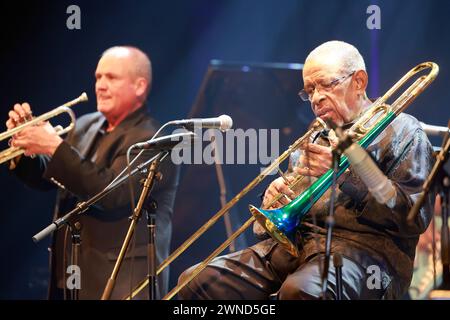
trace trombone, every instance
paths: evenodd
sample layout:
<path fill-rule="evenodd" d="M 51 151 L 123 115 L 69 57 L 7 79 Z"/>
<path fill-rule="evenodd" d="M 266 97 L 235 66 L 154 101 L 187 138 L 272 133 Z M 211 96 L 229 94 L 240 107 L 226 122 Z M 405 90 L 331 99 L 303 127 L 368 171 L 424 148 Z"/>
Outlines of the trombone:
<path fill-rule="evenodd" d="M 332 182 L 333 170 L 330 169 L 309 187 L 287 205 L 281 208 L 272 210 L 264 210 L 251 205 L 249 207 L 252 216 L 221 245 L 215 250 L 191 272 L 191 274 L 169 292 L 163 299 L 167 300 L 173 297 L 205 268 L 209 263 L 227 247 L 256 220 L 261 224 L 273 239 L 294 256 L 298 256 L 299 253 L 294 240 L 296 227 L 301 224 L 302 220 L 311 208 L 329 188 Z M 416 66 L 407 73 L 382 96 L 370 106 L 348 131 L 361 146 L 365 148 L 372 143 L 385 128 L 403 111 L 432 83 L 439 73 L 439 66 L 432 62 L 425 62 Z M 320 119 L 316 119 L 308 132 L 291 145 L 287 150 L 231 200 L 206 223 L 167 258 L 157 269 L 157 275 L 183 252 L 246 194 L 258 184 L 283 161 L 287 159 L 291 153 L 298 149 L 313 132 L 323 129 L 324 125 Z M 386 103 L 400 88 L 417 74 L 429 69 L 429 74 L 418 77 L 390 106 Z M 347 158 L 343 156 L 338 169 L 337 176 L 342 175 L 349 166 Z M 147 279 L 140 283 L 126 299 L 132 298 L 148 285 Z M 292 183 L 291 188 L 304 177 L 297 176 Z M 275 198 L 279 199 L 282 194 Z"/>
<path fill-rule="evenodd" d="M 56 128 L 58 135 L 62 135 L 70 131 L 74 128 L 75 124 L 76 118 L 74 113 L 70 107 L 81 102 L 84 102 L 88 100 L 87 94 L 83 92 L 79 97 L 68 102 L 40 116 L 36 117 L 31 120 L 24 123 L 10 130 L 4 132 L 0 134 L 0 141 L 10 138 L 24 129 L 38 124 L 42 122 L 48 121 L 50 119 L 63 113 L 66 113 L 70 116 L 71 120 L 70 124 L 67 127 L 63 128 L 61 126 L 57 126 Z M 18 147 L 9 147 L 9 148 L 0 152 L 0 164 L 10 160 L 24 153 L 24 150 Z"/>

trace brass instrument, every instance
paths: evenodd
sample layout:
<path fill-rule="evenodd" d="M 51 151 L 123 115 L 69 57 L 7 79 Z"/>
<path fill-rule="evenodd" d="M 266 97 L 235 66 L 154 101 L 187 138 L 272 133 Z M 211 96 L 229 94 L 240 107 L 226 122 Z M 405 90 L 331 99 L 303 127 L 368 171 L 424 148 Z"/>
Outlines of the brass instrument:
<path fill-rule="evenodd" d="M 251 205 L 249 207 L 252 216 L 221 245 L 215 250 L 191 272 L 190 276 L 186 278 L 169 292 L 163 299 L 170 299 L 174 296 L 188 283 L 195 277 L 236 238 L 257 220 L 273 238 L 277 241 L 289 252 L 295 256 L 299 254 L 294 240 L 295 230 L 314 203 L 325 193 L 332 184 L 333 170 L 330 169 L 297 197 L 284 207 L 273 210 L 266 210 L 257 208 Z M 405 74 L 394 86 L 372 104 L 349 130 L 359 144 L 365 148 L 402 112 L 421 94 L 436 77 L 439 71 L 438 65 L 432 62 L 426 62 L 418 65 Z M 295 142 L 278 158 L 219 211 L 204 225 L 167 258 L 158 268 L 157 275 L 183 252 L 202 234 L 208 229 L 238 201 L 265 178 L 264 177 L 278 167 L 281 162 L 289 158 L 290 154 L 296 150 L 312 132 L 322 129 L 325 125 L 317 118 L 307 133 Z M 386 104 L 387 100 L 408 81 L 415 75 L 430 68 L 429 74 L 420 76 L 390 105 Z M 350 166 L 346 157 L 342 157 L 337 172 L 338 178 Z M 134 290 L 131 296 L 133 297 L 137 294 L 148 284 L 148 280 L 143 280 Z M 304 177 L 298 177 L 292 183 L 291 187 Z"/>
<path fill-rule="evenodd" d="M 35 125 L 48 120 L 63 113 L 66 113 L 70 116 L 71 120 L 70 124 L 66 128 L 56 127 L 58 135 L 62 135 L 70 131 L 74 128 L 76 119 L 74 112 L 69 108 L 74 105 L 88 100 L 87 93 L 82 93 L 79 97 L 64 104 L 40 116 L 36 117 L 31 120 L 24 123 L 10 130 L 4 132 L 0 134 L 0 141 L 10 138 L 21 131 L 25 128 Z M 7 149 L 0 152 L 0 164 L 10 160 L 24 153 L 24 150 L 18 147 L 11 147 Z"/>

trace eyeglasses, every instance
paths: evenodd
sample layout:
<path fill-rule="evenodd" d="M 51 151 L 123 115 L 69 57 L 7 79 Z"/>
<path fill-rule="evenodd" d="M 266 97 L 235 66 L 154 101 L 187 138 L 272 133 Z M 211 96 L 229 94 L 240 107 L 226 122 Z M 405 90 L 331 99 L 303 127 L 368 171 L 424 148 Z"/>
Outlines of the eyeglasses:
<path fill-rule="evenodd" d="M 354 71 L 349 74 L 345 76 L 335 79 L 332 81 L 328 83 L 317 83 L 316 86 L 312 86 L 311 88 L 306 89 L 302 89 L 298 94 L 300 98 L 304 101 L 311 101 L 311 99 L 316 89 L 317 90 L 323 90 L 329 92 L 333 90 L 336 86 L 351 76 L 356 72 Z"/>

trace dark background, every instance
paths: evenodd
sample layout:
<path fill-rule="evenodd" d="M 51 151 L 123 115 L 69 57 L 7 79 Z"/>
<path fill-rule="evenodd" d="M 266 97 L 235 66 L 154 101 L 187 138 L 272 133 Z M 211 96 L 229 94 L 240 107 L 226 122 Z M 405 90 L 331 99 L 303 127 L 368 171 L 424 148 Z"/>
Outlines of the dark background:
<path fill-rule="evenodd" d="M 94 73 L 99 56 L 109 46 L 125 44 L 138 46 L 150 55 L 153 66 L 153 87 L 149 102 L 150 109 L 160 122 L 188 117 L 211 59 L 257 64 L 269 62 L 302 63 L 308 53 L 319 44 L 332 39 L 344 40 L 356 46 L 365 58 L 370 78 L 369 95 L 375 97 L 383 93 L 407 71 L 422 61 L 434 61 L 440 65 L 440 75 L 432 85 L 407 111 L 423 122 L 446 126 L 450 113 L 447 101 L 450 79 L 449 67 L 450 49 L 450 3 L 444 0 L 424 1 L 353 1 L 247 0 L 209 1 L 205 0 L 179 1 L 76 1 L 3 1 L 0 5 L 0 119 L 4 124 L 9 109 L 17 102 L 27 101 L 33 106 L 34 114 L 39 115 L 77 96 L 84 90 L 88 93 L 91 102 L 73 107 L 78 116 L 95 110 Z M 31 236 L 50 223 L 54 201 L 54 193 L 42 193 L 28 189 L 9 174 L 5 165 L 0 171 L 1 204 L 0 213 L 0 299 L 45 299 L 47 283 L 47 243 L 33 244 Z M 228 97 L 235 95 L 236 99 L 221 109 L 220 99 L 205 107 L 197 116 L 209 116 L 227 112 L 235 119 L 235 128 L 281 128 L 280 145 L 285 146 L 305 130 L 305 119 L 312 119 L 310 108 L 294 96 L 301 86 L 301 73 L 297 70 L 285 71 L 279 81 L 289 98 L 279 100 L 262 98 L 271 95 L 271 91 L 258 91 L 278 85 L 264 80 L 267 74 L 251 68 L 249 75 L 235 78 L 244 79 L 243 86 L 228 84 Z M 175 212 L 173 246 L 177 246 L 220 208 L 219 196 L 214 166 L 184 166 Z M 225 238 L 223 223 L 218 226 L 172 266 L 172 283 L 182 270 L 204 258 L 211 249 Z M 224 166 L 229 196 L 234 195 L 259 172 L 260 165 Z M 66 7 L 76 3 L 81 9 L 81 30 L 68 30 L 66 26 Z M 366 28 L 367 6 L 377 3 L 381 9 L 381 30 L 370 30 Z M 235 211 L 234 223 L 249 217 L 246 205 L 258 202 L 256 189 Z M 239 244 L 252 243 L 251 233 L 241 240 Z M 440 145 L 440 138 L 432 138 L 433 144 Z M 261 87 L 251 87 L 258 82 Z"/>

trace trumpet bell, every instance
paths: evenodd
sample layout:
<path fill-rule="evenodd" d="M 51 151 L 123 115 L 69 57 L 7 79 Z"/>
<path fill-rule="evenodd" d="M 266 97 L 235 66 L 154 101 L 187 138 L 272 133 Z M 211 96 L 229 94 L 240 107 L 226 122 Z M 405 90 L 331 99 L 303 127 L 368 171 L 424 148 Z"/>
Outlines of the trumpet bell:
<path fill-rule="evenodd" d="M 299 218 L 292 210 L 289 210 L 285 207 L 279 209 L 265 210 L 249 204 L 249 210 L 254 217 L 269 234 L 273 238 L 282 245 L 282 247 L 295 257 L 299 257 L 299 251 L 296 245 L 296 228 Z"/>

